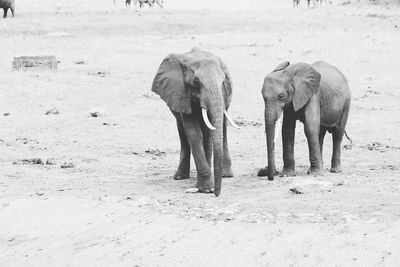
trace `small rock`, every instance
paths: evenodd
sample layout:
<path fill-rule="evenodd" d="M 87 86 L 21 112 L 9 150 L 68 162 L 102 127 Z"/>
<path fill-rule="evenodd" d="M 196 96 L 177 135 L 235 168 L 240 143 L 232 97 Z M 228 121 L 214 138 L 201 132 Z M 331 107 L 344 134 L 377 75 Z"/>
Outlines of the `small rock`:
<path fill-rule="evenodd" d="M 294 187 L 295 188 L 290 188 L 289 191 L 294 194 L 303 194 L 305 193 L 301 191 L 301 189 Z"/>
<path fill-rule="evenodd" d="M 39 158 L 33 158 L 31 159 L 23 159 L 18 161 L 14 161 L 13 164 L 14 165 L 15 165 L 19 163 L 24 165 L 29 164 L 38 165 L 42 165 L 43 163 L 41 159 Z"/>
<path fill-rule="evenodd" d="M 294 180 L 290 186 L 289 190 L 293 193 L 296 194 L 302 194 L 310 192 L 317 192 L 326 191 L 330 192 L 333 186 L 332 182 L 327 181 L 323 181 L 314 179 L 300 179 L 298 180 Z"/>
<path fill-rule="evenodd" d="M 46 160 L 46 165 L 56 165 L 56 163 L 55 159 L 50 158 Z"/>
<path fill-rule="evenodd" d="M 64 162 L 60 167 L 64 169 L 67 168 L 74 168 L 75 166 L 72 162 L 66 163 L 68 162 Z"/>
<path fill-rule="evenodd" d="M 5 116 L 9 116 L 11 114 L 8 112 L 2 114 Z"/>
<path fill-rule="evenodd" d="M 54 108 L 52 109 L 51 109 L 47 111 L 46 111 L 45 115 L 50 115 L 51 114 L 55 115 L 59 114 L 59 113 L 58 109 Z"/>
<path fill-rule="evenodd" d="M 102 108 L 98 107 L 94 107 L 90 109 L 90 113 L 92 117 L 99 117 L 105 115 L 106 111 Z"/>
<path fill-rule="evenodd" d="M 352 149 L 352 145 L 351 144 L 347 144 L 343 146 L 343 149 L 346 150 L 351 150 Z"/>
<path fill-rule="evenodd" d="M 199 189 L 197 188 L 190 188 L 185 191 L 187 193 L 195 193 L 199 192 Z"/>
<path fill-rule="evenodd" d="M 82 61 L 76 61 L 75 64 L 80 65 L 86 64 L 86 62 L 81 60 Z"/>

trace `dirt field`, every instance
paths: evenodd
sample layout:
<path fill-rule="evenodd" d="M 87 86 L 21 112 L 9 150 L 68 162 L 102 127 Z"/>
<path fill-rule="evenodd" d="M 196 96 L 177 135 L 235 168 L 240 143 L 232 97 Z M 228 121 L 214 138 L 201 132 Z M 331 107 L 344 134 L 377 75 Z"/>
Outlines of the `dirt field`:
<path fill-rule="evenodd" d="M 165 0 L 165 9 L 126 10 L 122 0 L 117 0 L 118 6 L 114 8 L 111 1 L 71 1 L 19 0 L 17 4 L 17 17 L 0 21 L 0 266 L 358 266 L 399 266 L 400 260 L 400 66 L 400 9 L 363 3 L 308 9 L 304 7 L 293 9 L 290 1 L 242 1 L 205 1 Z M 297 176 L 270 181 L 256 176 L 257 169 L 266 165 L 266 150 L 263 121 L 263 100 L 260 92 L 264 76 L 285 59 L 291 62 L 324 60 L 336 66 L 347 76 L 352 92 L 352 104 L 347 130 L 354 142 L 352 149 L 342 149 L 343 174 L 328 173 L 331 151 L 331 135 L 326 136 L 324 154 L 326 173 L 320 177 L 307 177 L 308 149 L 301 122 L 297 127 L 295 151 Z M 153 77 L 163 58 L 171 52 L 185 52 L 196 46 L 219 55 L 230 69 L 235 84 L 230 113 L 243 127 L 239 130 L 229 127 L 229 140 L 235 177 L 223 180 L 221 197 L 210 194 L 186 194 L 185 190 L 195 183 L 195 169 L 192 163 L 192 179 L 175 182 L 172 177 L 179 160 L 179 141 L 174 119 L 164 102 L 150 90 Z M 12 72 L 12 57 L 20 55 L 55 55 L 60 62 L 57 71 L 33 72 Z M 276 141 L 277 167 L 282 168 L 280 126 Z M 303 182 L 304 194 L 292 194 L 288 189 Z M 52 165 L 30 164 L 22 160 L 37 158 Z M 100 117 L 91 117 L 92 109 L 101 111 Z M 60 114 L 44 114 L 55 107 Z"/>

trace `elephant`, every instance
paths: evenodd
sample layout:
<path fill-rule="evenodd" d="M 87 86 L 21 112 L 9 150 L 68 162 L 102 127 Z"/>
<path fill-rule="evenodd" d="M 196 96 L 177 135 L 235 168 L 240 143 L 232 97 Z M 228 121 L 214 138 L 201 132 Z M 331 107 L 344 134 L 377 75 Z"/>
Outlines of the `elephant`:
<path fill-rule="evenodd" d="M 332 133 L 333 149 L 330 171 L 334 173 L 341 172 L 341 141 L 345 133 L 345 128 L 349 113 L 351 100 L 351 93 L 346 78 L 337 68 L 323 61 L 318 61 L 311 65 L 304 63 L 291 64 L 288 62 L 284 62 L 277 66 L 273 71 L 265 77 L 262 89 L 262 93 L 265 104 L 265 123 L 268 159 L 268 166 L 259 170 L 258 176 L 268 176 L 268 180 L 273 180 L 275 174 L 277 174 L 275 166 L 274 149 L 275 125 L 277 120 L 283 112 L 282 131 L 283 159 L 284 165 L 280 176 L 295 176 L 294 142 L 296 121 L 300 120 L 304 125 L 304 130 L 308 143 L 310 166 L 308 173 L 316 175 L 321 174 L 323 169 L 322 154 L 323 141 L 326 131 Z"/>
<path fill-rule="evenodd" d="M 162 62 L 153 80 L 152 91 L 159 95 L 166 103 L 176 120 L 181 146 L 179 166 L 174 176 L 175 181 L 190 178 L 190 157 L 191 151 L 195 162 L 197 173 L 196 191 L 206 193 L 213 192 L 217 197 L 221 191 L 221 177 L 233 177 L 227 138 L 227 120 L 234 126 L 238 127 L 227 111 L 232 97 L 232 80 L 227 68 L 220 58 L 209 52 L 203 51 L 194 47 L 190 52 L 182 54 L 169 54 Z M 214 153 L 213 162 L 213 175 L 211 171 L 211 157 Z"/>
<path fill-rule="evenodd" d="M 0 9 L 2 8 L 4 11 L 3 18 L 7 18 L 8 9 L 10 9 L 13 17 L 15 16 L 15 1 L 13 0 L 0 0 Z"/>

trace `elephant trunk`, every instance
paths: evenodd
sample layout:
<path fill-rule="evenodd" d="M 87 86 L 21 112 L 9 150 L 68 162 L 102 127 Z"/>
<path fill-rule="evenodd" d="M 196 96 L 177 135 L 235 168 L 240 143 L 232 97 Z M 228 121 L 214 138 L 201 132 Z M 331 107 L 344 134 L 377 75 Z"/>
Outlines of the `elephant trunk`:
<path fill-rule="evenodd" d="M 220 96 L 216 96 L 212 102 L 210 112 L 211 121 L 215 129 L 212 133 L 213 146 L 214 158 L 213 156 L 214 176 L 214 192 L 216 196 L 220 196 L 219 195 L 221 191 L 221 186 L 223 163 L 223 136 L 224 104 L 222 94 Z"/>
<path fill-rule="evenodd" d="M 275 149 L 274 145 L 275 131 L 276 120 L 272 119 L 271 121 L 266 109 L 265 114 L 265 126 L 267 146 L 268 162 L 268 167 L 267 172 L 268 180 L 274 180 L 275 168 Z"/>

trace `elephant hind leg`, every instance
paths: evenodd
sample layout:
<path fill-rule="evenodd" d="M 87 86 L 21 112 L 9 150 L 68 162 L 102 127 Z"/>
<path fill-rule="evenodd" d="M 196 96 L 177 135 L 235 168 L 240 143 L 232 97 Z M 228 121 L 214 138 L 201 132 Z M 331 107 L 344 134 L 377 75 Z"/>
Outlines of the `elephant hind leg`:
<path fill-rule="evenodd" d="M 181 145 L 180 158 L 180 160 L 178 168 L 176 172 L 173 177 L 175 180 L 179 180 L 186 179 L 190 178 L 190 146 L 183 127 L 183 123 L 181 118 L 180 116 L 176 116 L 177 126 Z"/>
<path fill-rule="evenodd" d="M 331 164 L 331 169 L 330 171 L 334 173 L 338 173 L 342 171 L 341 164 L 341 143 L 343 138 L 344 132 L 344 130 L 340 128 L 336 128 L 332 133 L 333 146 L 333 150 Z"/>
<path fill-rule="evenodd" d="M 321 154 L 322 166 L 323 164 L 323 145 L 324 139 L 327 129 L 325 127 L 321 127 L 320 130 L 319 137 L 319 141 Z"/>
<path fill-rule="evenodd" d="M 345 105 L 342 116 L 337 127 L 332 131 L 333 145 L 333 150 L 331 164 L 331 168 L 330 172 L 337 173 L 342 171 L 341 164 L 341 145 L 344 134 L 345 128 L 347 122 L 350 106 L 350 100 L 348 100 Z"/>
<path fill-rule="evenodd" d="M 7 18 L 8 8 L 9 7 L 5 7 L 4 9 L 3 7 L 4 15 L 3 13 L 3 18 Z"/>

